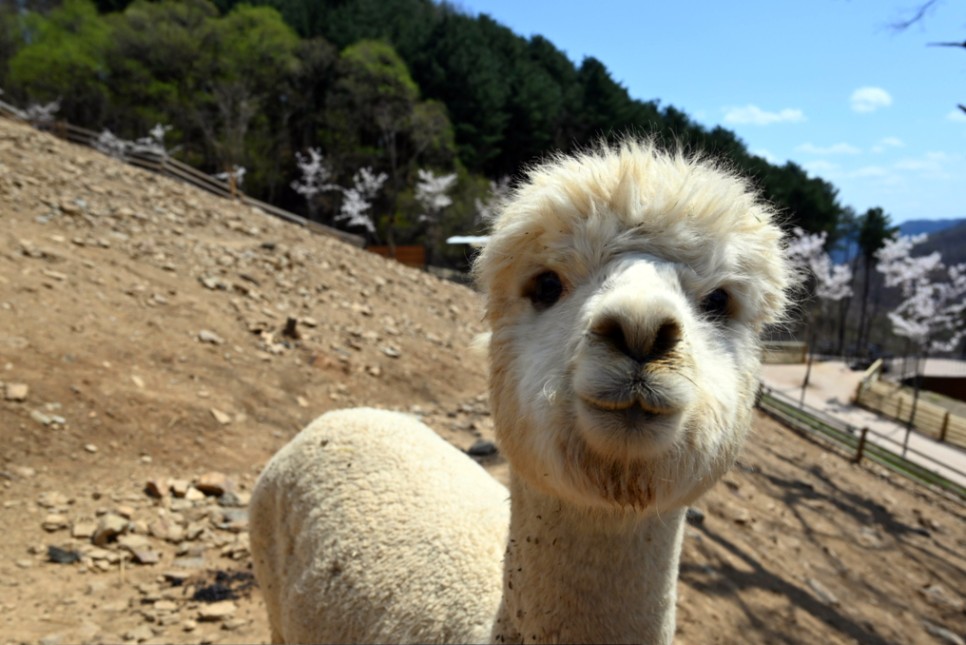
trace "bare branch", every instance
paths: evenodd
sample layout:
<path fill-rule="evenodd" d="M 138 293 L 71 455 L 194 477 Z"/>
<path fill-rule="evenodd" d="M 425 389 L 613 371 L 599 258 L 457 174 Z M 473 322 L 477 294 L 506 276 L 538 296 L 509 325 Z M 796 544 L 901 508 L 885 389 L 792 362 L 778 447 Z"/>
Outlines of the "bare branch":
<path fill-rule="evenodd" d="M 902 31 L 907 29 L 918 22 L 924 19 L 927 14 L 941 1 L 939 0 L 927 0 L 918 6 L 914 14 L 908 19 L 896 21 L 889 26 L 896 31 Z"/>

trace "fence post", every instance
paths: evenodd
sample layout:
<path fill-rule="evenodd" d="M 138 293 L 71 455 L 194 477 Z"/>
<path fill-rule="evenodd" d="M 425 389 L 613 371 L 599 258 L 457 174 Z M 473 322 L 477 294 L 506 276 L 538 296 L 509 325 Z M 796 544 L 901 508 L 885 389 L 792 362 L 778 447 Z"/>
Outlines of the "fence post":
<path fill-rule="evenodd" d="M 947 432 L 949 423 L 950 415 L 950 411 L 946 410 L 943 420 L 938 440 L 940 443 L 945 442 Z"/>
<path fill-rule="evenodd" d="M 857 464 L 861 462 L 864 452 L 868 430 L 868 427 L 863 427 L 861 430 L 861 434 L 857 448 L 856 456 L 853 461 Z"/>

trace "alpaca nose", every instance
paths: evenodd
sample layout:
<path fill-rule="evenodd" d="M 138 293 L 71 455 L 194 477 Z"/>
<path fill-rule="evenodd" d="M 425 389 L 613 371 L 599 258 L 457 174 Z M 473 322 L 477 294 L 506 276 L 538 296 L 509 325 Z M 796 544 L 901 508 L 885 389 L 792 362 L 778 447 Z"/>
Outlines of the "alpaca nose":
<path fill-rule="evenodd" d="M 681 327 L 677 320 L 668 317 L 653 321 L 632 320 L 632 317 L 613 314 L 604 314 L 592 325 L 590 331 L 598 341 L 643 364 L 666 357 L 680 341 L 682 336 Z"/>

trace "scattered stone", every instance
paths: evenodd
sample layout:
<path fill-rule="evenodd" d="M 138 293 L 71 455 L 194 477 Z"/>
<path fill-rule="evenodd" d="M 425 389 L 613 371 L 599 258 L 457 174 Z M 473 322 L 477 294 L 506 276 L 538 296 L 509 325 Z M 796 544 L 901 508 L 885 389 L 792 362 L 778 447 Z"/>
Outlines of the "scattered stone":
<path fill-rule="evenodd" d="M 70 502 L 69 498 L 60 492 L 54 491 L 43 492 L 38 498 L 36 503 L 43 508 L 65 508 Z"/>
<path fill-rule="evenodd" d="M 228 618 L 234 614 L 237 608 L 234 602 L 230 600 L 224 600 L 201 606 L 199 610 L 198 619 L 205 622 L 214 622 L 221 621 Z"/>
<path fill-rule="evenodd" d="M 966 642 L 963 638 L 946 628 L 926 620 L 922 620 L 922 624 L 926 631 L 948 645 L 966 645 Z"/>
<path fill-rule="evenodd" d="M 42 527 L 48 532 L 52 532 L 65 529 L 69 526 L 69 520 L 67 516 L 60 514 L 53 513 L 46 515 L 42 523 Z"/>
<path fill-rule="evenodd" d="M 200 501 L 205 499 L 205 494 L 192 485 L 187 490 L 185 494 L 184 499 L 188 501 Z"/>
<path fill-rule="evenodd" d="M 482 439 L 478 439 L 467 451 L 467 454 L 473 457 L 490 457 L 495 455 L 498 453 L 498 449 L 494 442 Z"/>
<path fill-rule="evenodd" d="M 209 330 L 201 330 L 198 335 L 198 340 L 202 342 L 217 345 L 221 345 L 225 343 L 224 339 L 214 332 Z"/>
<path fill-rule="evenodd" d="M 688 507 L 686 511 L 686 519 L 687 523 L 693 526 L 701 526 L 704 522 L 705 516 L 704 512 L 697 508 L 693 507 Z"/>
<path fill-rule="evenodd" d="M 301 340 L 301 334 L 298 329 L 298 319 L 293 317 L 288 317 L 282 331 L 282 335 L 293 340 Z"/>
<path fill-rule="evenodd" d="M 136 375 L 132 375 L 131 380 L 139 389 L 143 389 L 145 387 L 145 383 L 143 379 Z"/>
<path fill-rule="evenodd" d="M 218 472 L 209 472 L 200 476 L 195 483 L 194 487 L 206 495 L 219 497 L 229 490 L 232 490 L 234 487 L 229 479 L 225 474 Z"/>
<path fill-rule="evenodd" d="M 80 553 L 74 550 L 65 549 L 51 545 L 47 549 L 47 556 L 49 561 L 58 564 L 70 564 L 81 561 L 81 557 Z"/>
<path fill-rule="evenodd" d="M 91 539 L 97 530 L 97 522 L 93 521 L 75 521 L 71 529 L 71 536 L 80 539 Z"/>
<path fill-rule="evenodd" d="M 113 513 L 107 513 L 99 518 L 97 528 L 92 537 L 92 541 L 95 545 L 103 547 L 110 542 L 115 541 L 119 535 L 123 534 L 128 530 L 129 524 L 128 520 L 120 516 Z"/>
<path fill-rule="evenodd" d="M 400 350 L 392 346 L 384 346 L 380 348 L 383 353 L 387 356 L 391 358 L 400 358 L 401 354 Z"/>
<path fill-rule="evenodd" d="M 964 608 L 964 601 L 954 593 L 950 593 L 942 584 L 934 583 L 921 588 L 919 591 L 926 599 L 932 605 L 942 608 L 950 609 L 957 612 L 961 612 Z"/>
<path fill-rule="evenodd" d="M 20 402 L 25 401 L 28 395 L 29 391 L 28 385 L 19 383 L 7 383 L 5 386 L 5 399 L 8 401 Z"/>
<path fill-rule="evenodd" d="M 835 606 L 839 605 L 839 601 L 833 593 L 819 581 L 813 578 L 809 578 L 805 581 L 813 591 L 819 600 L 821 602 L 828 605 Z"/>
<path fill-rule="evenodd" d="M 93 454 L 98 452 L 98 449 L 96 445 L 89 443 L 88 443 L 84 445 L 84 450 L 88 452 Z"/>
<path fill-rule="evenodd" d="M 179 479 L 174 479 L 170 481 L 170 489 L 173 495 L 177 498 L 184 498 L 186 495 L 190 487 L 190 481 Z"/>
<path fill-rule="evenodd" d="M 147 481 L 144 491 L 149 496 L 155 498 L 163 498 L 167 493 L 169 489 L 169 482 L 165 479 L 152 479 Z"/>
<path fill-rule="evenodd" d="M 146 625 L 141 625 L 131 630 L 130 630 L 123 635 L 123 640 L 127 642 L 133 642 L 140 643 L 148 640 L 154 637 L 154 634 L 150 627 Z"/>
<path fill-rule="evenodd" d="M 219 424 L 224 425 L 231 423 L 231 419 L 230 415 L 215 408 L 211 408 L 210 411 L 212 415 Z"/>

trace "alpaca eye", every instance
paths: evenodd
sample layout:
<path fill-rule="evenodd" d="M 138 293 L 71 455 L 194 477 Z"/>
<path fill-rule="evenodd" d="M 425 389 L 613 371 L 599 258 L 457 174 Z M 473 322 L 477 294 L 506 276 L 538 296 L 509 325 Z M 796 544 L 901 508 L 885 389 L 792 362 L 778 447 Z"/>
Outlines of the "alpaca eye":
<path fill-rule="evenodd" d="M 703 313 L 710 318 L 715 319 L 721 319 L 729 316 L 730 302 L 730 298 L 728 292 L 721 288 L 718 288 L 705 297 L 700 306 Z"/>
<path fill-rule="evenodd" d="M 556 303 L 560 298 L 563 292 L 563 284 L 558 274 L 552 271 L 546 271 L 536 276 L 532 281 L 526 294 L 536 308 L 541 309 L 548 308 Z"/>

